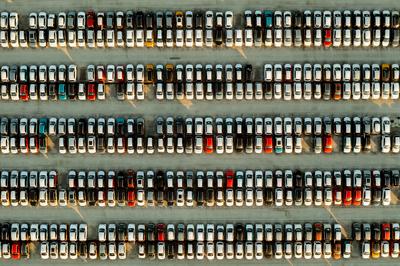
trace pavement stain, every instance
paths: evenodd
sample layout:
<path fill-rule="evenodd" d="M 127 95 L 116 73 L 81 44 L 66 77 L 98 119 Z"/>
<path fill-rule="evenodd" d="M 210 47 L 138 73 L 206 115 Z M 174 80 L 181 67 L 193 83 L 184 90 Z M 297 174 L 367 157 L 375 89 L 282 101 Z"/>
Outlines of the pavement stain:
<path fill-rule="evenodd" d="M 73 59 L 69 52 L 67 48 L 63 47 L 64 48 L 59 47 L 61 48 L 56 48 L 58 49 L 64 53 L 68 58 L 72 63 L 73 61 Z"/>
<path fill-rule="evenodd" d="M 393 106 L 395 103 L 395 101 L 393 100 L 388 100 L 381 99 L 377 100 L 373 100 L 372 102 L 378 106 L 380 107 L 384 106 L 393 107 Z"/>
<path fill-rule="evenodd" d="M 341 225 L 342 229 L 342 233 L 345 238 L 349 238 L 348 232 L 346 230 L 344 226 L 334 214 L 330 207 L 326 206 L 324 208 L 330 215 L 335 221 L 336 223 Z"/>
<path fill-rule="evenodd" d="M 182 105 L 188 109 L 190 109 L 190 108 L 193 104 L 194 103 L 190 100 L 184 99 L 180 99 L 182 100 L 178 100 Z"/>
<path fill-rule="evenodd" d="M 77 206 L 70 206 L 69 208 L 73 210 L 80 216 L 82 220 L 85 220 L 83 216 Z"/>
<path fill-rule="evenodd" d="M 244 48 L 239 47 L 238 48 L 234 48 L 234 50 L 236 50 L 241 56 L 247 60 L 248 59 L 243 49 Z"/>

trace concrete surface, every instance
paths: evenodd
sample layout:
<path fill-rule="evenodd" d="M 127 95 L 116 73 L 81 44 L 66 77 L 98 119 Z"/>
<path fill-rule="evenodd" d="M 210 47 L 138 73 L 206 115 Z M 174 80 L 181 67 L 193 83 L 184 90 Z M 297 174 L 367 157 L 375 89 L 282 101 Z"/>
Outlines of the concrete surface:
<path fill-rule="evenodd" d="M 21 49 L 1 49 L 0 64 L 31 64 L 74 63 L 80 65 L 94 64 L 159 63 L 249 63 L 260 66 L 266 63 L 308 62 L 389 63 L 398 63 L 398 49 L 284 49 L 208 49 L 92 49 Z M 147 209 L 93 208 L 76 209 L 44 208 L 1 208 L 1 221 L 85 222 L 92 224 L 117 221 L 146 222 L 223 222 L 254 221 L 267 222 L 322 221 L 331 222 L 338 221 L 347 227 L 352 221 L 379 222 L 400 220 L 399 206 L 382 208 L 333 208 L 329 210 L 324 208 L 275 208 L 167 209 L 151 208 Z M 399 102 L 310 102 L 257 101 L 247 102 L 194 102 L 190 104 L 174 102 L 143 101 L 139 103 L 119 102 L 114 99 L 103 102 L 90 103 L 86 102 L 48 103 L 39 102 L 21 103 L 0 103 L 0 115 L 31 116 L 79 116 L 100 115 L 110 116 L 123 115 L 144 116 L 147 120 L 159 115 L 219 115 L 223 116 L 246 115 L 290 115 L 313 116 L 334 115 L 343 116 L 366 115 L 399 115 L 400 107 Z M 279 168 L 323 169 L 344 168 L 371 168 L 398 167 L 400 155 L 367 154 L 353 155 L 334 154 L 330 155 L 305 154 L 301 155 L 275 155 L 239 154 L 222 156 L 208 155 L 188 156 L 184 155 L 122 156 L 97 155 L 93 156 L 61 156 L 53 154 L 49 157 L 37 156 L 0 156 L 0 168 L 31 169 L 57 168 L 61 171 L 69 169 L 128 168 L 210 169 Z M 18 11 L 21 15 L 41 11 L 57 12 L 71 10 L 86 10 L 92 8 L 97 11 L 140 9 L 164 10 L 191 9 L 232 10 L 236 13 L 241 13 L 246 9 L 288 9 L 292 10 L 317 9 L 400 9 L 400 1 L 390 0 L 354 0 L 350 1 L 296 0 L 275 1 L 271 0 L 205 0 L 201 1 L 157 0 L 117 0 L 112 2 L 108 0 L 43 0 L 39 1 L 15 0 L 1 0 L 0 10 Z M 204 262 L 210 265 L 307 265 L 395 265 L 394 259 L 381 259 L 377 262 L 355 258 L 348 261 L 302 260 L 222 261 Z M 101 265 L 198 265 L 198 261 L 169 261 L 127 260 L 123 261 L 88 261 L 87 264 Z M 35 254 L 29 265 L 77 265 L 82 260 L 52 261 L 43 261 Z M 27 262 L 8 261 L 6 265 L 20 265 Z"/>

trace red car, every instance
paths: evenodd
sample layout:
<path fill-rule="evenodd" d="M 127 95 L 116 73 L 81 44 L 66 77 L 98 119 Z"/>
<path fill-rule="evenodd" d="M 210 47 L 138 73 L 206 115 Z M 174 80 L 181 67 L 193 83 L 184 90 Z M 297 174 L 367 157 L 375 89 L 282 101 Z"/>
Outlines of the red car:
<path fill-rule="evenodd" d="M 105 71 L 104 66 L 97 66 L 97 78 L 98 82 L 103 83 L 105 80 Z"/>
<path fill-rule="evenodd" d="M 58 181 L 58 176 L 56 171 L 51 171 L 49 175 L 49 184 L 51 179 L 51 183 L 53 183 L 53 186 L 56 187 L 57 187 Z"/>
<path fill-rule="evenodd" d="M 11 251 L 11 255 L 12 259 L 17 260 L 19 260 L 21 256 L 21 254 L 20 243 L 16 242 L 14 242 L 13 244 L 12 242 Z"/>
<path fill-rule="evenodd" d="M 355 206 L 359 206 L 361 205 L 362 197 L 362 192 L 361 188 L 354 188 L 353 193 L 353 205 Z"/>
<path fill-rule="evenodd" d="M 162 223 L 158 224 L 157 225 L 157 241 L 163 241 L 161 242 L 165 241 L 165 224 L 160 224 Z"/>
<path fill-rule="evenodd" d="M 337 188 L 334 189 L 333 193 L 333 197 L 334 205 L 340 206 L 342 203 L 342 193 L 341 189 L 337 187 Z"/>
<path fill-rule="evenodd" d="M 233 170 L 227 170 L 225 174 L 226 180 L 226 188 L 233 188 L 233 184 L 234 180 L 233 181 L 234 174 Z"/>
<path fill-rule="evenodd" d="M 204 152 L 208 154 L 213 153 L 213 136 L 205 136 L 204 141 Z"/>
<path fill-rule="evenodd" d="M 121 66 L 117 66 L 116 73 L 116 79 L 119 83 L 123 83 L 125 78 L 124 73 L 124 68 Z"/>
<path fill-rule="evenodd" d="M 342 97 L 342 85 L 339 83 L 335 83 L 334 96 L 333 95 L 334 100 L 340 100 Z"/>
<path fill-rule="evenodd" d="M 29 99 L 29 95 L 28 88 L 27 84 L 22 84 L 20 88 L 20 97 L 22 101 L 28 101 Z"/>
<path fill-rule="evenodd" d="M 88 85 L 87 96 L 89 101 L 95 101 L 96 99 L 96 91 L 95 84 L 91 83 L 89 84 Z"/>
<path fill-rule="evenodd" d="M 332 138 L 332 137 L 329 133 L 329 135 L 324 135 L 323 142 L 324 149 L 324 153 L 332 153 L 333 148 L 332 141 L 333 143 Z"/>
<path fill-rule="evenodd" d="M 98 15 L 97 13 L 97 29 L 103 29 L 105 25 L 104 24 L 105 18 L 103 13 L 99 13 Z"/>
<path fill-rule="evenodd" d="M 332 46 L 332 30 L 330 29 L 325 29 L 324 32 L 324 45 L 327 49 L 328 48 Z"/>
<path fill-rule="evenodd" d="M 93 10 L 89 10 L 87 13 L 86 18 L 86 25 L 88 29 L 93 29 L 95 25 L 95 14 Z"/>
<path fill-rule="evenodd" d="M 321 223 L 315 223 L 314 226 L 314 239 L 317 241 L 322 241 L 322 237 L 323 227 Z"/>
<path fill-rule="evenodd" d="M 343 202 L 344 206 L 350 206 L 352 203 L 352 189 L 350 187 L 346 187 L 343 192 L 344 196 L 344 198 Z"/>
<path fill-rule="evenodd" d="M 131 190 L 128 190 L 127 195 L 127 205 L 130 207 L 135 207 L 136 205 L 136 199 L 135 192 L 132 188 Z"/>
<path fill-rule="evenodd" d="M 266 135 L 268 136 L 264 136 L 264 152 L 267 153 L 272 153 L 273 151 L 273 139 L 271 135 Z"/>
<path fill-rule="evenodd" d="M 382 240 L 386 241 L 390 241 L 391 231 L 391 225 L 388 223 L 383 223 L 381 226 Z"/>
<path fill-rule="evenodd" d="M 128 170 L 126 178 L 127 178 L 127 184 L 128 188 L 135 188 L 136 183 L 135 172 L 132 170 Z"/>

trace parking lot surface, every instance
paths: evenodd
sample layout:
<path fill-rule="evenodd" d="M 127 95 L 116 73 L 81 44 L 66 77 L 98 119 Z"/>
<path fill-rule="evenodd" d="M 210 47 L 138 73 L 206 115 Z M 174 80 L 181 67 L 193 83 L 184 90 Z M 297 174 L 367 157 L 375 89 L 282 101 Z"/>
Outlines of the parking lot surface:
<path fill-rule="evenodd" d="M 0 102 L 0 116 L 17 117 L 92 117 L 140 116 L 150 123 L 158 116 L 203 116 L 221 117 L 250 116 L 306 116 L 310 117 L 321 116 L 388 116 L 394 118 L 400 117 L 400 101 L 394 101 L 307 101 L 256 100 L 210 101 L 158 101 L 154 99 L 141 101 L 118 101 L 114 98 L 109 98 L 104 101 L 90 102 L 86 101 L 48 102 L 10 102 Z M 125 49 L 121 48 L 109 49 L 74 49 L 66 48 L 20 49 L 0 49 L 0 64 L 75 64 L 83 68 L 90 64 L 132 64 L 200 63 L 204 64 L 249 63 L 261 69 L 265 63 L 379 63 L 399 63 L 399 48 L 350 48 L 328 49 L 298 48 L 245 48 L 241 49 L 223 48 L 201 48 Z M 110 154 L 62 155 L 55 152 L 47 155 L 0 155 L 0 169 L 54 169 L 65 172 L 71 169 L 81 170 L 114 169 L 207 169 L 321 169 L 377 169 L 398 167 L 400 156 L 396 154 L 369 153 L 353 154 L 334 153 L 327 154 L 211 154 L 191 155 L 183 154 L 127 155 Z M 145 209 L 111 208 L 39 208 L 23 207 L 1 208 L 1 220 L 13 222 L 84 222 L 90 225 L 115 222 L 205 222 L 303 222 L 307 221 L 338 222 L 348 229 L 353 221 L 381 222 L 386 221 L 400 221 L 399 204 L 386 207 L 348 208 L 341 207 L 241 208 L 152 208 Z M 21 15 L 40 11 L 93 10 L 98 11 L 138 9 L 149 10 L 195 10 L 199 9 L 222 10 L 229 9 L 240 14 L 246 9 L 297 10 L 312 9 L 400 9 L 400 1 L 390 0 L 359 0 L 347 1 L 287 0 L 283 1 L 241 0 L 218 0 L 188 1 L 168 0 L 163 1 L 147 0 L 130 1 L 126 0 L 111 1 L 105 0 L 76 1 L 45 0 L 27 4 L 26 0 L 0 1 L 0 10 L 18 11 Z M 210 265 L 261 265 L 267 263 L 275 265 L 378 265 L 394 265 L 394 259 L 363 260 L 356 254 L 351 260 L 312 260 L 206 261 Z M 157 261 L 130 259 L 123 261 L 86 261 L 85 264 L 108 265 L 197 265 L 199 261 Z M 31 265 L 80 265 L 82 260 L 40 260 L 38 254 L 27 262 Z M 10 261 L 6 265 L 20 265 L 21 261 Z M 146 93 L 152 93 L 153 87 L 148 85 Z M 95 231 L 93 225 L 90 230 Z"/>

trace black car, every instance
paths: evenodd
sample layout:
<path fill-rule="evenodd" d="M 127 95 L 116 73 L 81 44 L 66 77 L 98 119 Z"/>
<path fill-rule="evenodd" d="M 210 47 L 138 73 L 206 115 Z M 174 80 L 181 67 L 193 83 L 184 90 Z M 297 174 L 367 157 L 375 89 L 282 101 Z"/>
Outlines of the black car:
<path fill-rule="evenodd" d="M 125 84 L 119 83 L 117 85 L 116 83 L 117 89 L 117 99 L 120 100 L 124 100 L 125 98 Z"/>
<path fill-rule="evenodd" d="M 40 153 L 45 154 L 47 153 L 47 137 L 45 136 L 40 136 L 39 139 L 39 149 Z"/>
<path fill-rule="evenodd" d="M 273 248 L 272 243 L 266 243 L 265 246 L 265 257 L 268 258 L 272 258 L 273 254 Z"/>
<path fill-rule="evenodd" d="M 153 29 L 154 25 L 154 15 L 151 13 L 147 13 L 146 16 L 146 29 L 151 30 Z"/>
<path fill-rule="evenodd" d="M 372 226 L 372 240 L 379 241 L 381 240 L 381 233 L 380 224 L 376 223 L 373 223 Z"/>
<path fill-rule="evenodd" d="M 97 139 L 97 152 L 100 153 L 104 153 L 105 151 L 105 138 L 102 136 L 98 136 Z"/>
<path fill-rule="evenodd" d="M 161 207 L 164 207 L 165 205 L 165 194 L 163 189 L 159 190 L 157 190 L 156 197 L 157 197 L 156 201 L 157 199 L 157 205 Z"/>
<path fill-rule="evenodd" d="M 1 237 L 2 241 L 9 241 L 10 239 L 10 231 L 11 227 L 9 223 L 5 223 L 1 225 Z"/>
<path fill-rule="evenodd" d="M 18 119 L 12 118 L 10 122 L 10 136 L 17 136 L 19 133 L 19 128 Z"/>
<path fill-rule="evenodd" d="M 257 45 L 261 45 L 262 41 L 262 29 L 260 28 L 255 28 L 254 31 L 254 43 L 257 43 Z"/>
<path fill-rule="evenodd" d="M 185 149 L 186 153 L 192 153 L 193 151 L 193 137 L 191 136 L 186 136 L 185 139 Z"/>
<path fill-rule="evenodd" d="M 173 241 L 167 241 L 166 246 L 166 250 L 167 258 L 171 260 L 175 258 L 176 251 L 174 250 L 176 250 L 175 246 L 175 242 Z"/>
<path fill-rule="evenodd" d="M 121 171 L 117 173 L 117 187 L 120 188 L 125 188 L 126 186 L 125 177 L 123 172 Z"/>
<path fill-rule="evenodd" d="M 216 28 L 215 31 L 215 41 L 216 45 L 220 46 L 221 44 L 222 46 L 223 40 L 223 32 L 222 28 Z"/>
<path fill-rule="evenodd" d="M 88 189 L 87 192 L 87 197 L 88 205 L 91 206 L 96 206 L 97 199 L 96 198 L 96 193 L 94 189 Z"/>
<path fill-rule="evenodd" d="M 36 48 L 37 46 L 37 32 L 33 30 L 32 30 L 28 32 L 29 46 L 31 48 Z"/>
<path fill-rule="evenodd" d="M 184 85 L 182 81 L 180 79 L 176 84 L 176 96 L 179 97 L 183 97 L 184 91 Z"/>
<path fill-rule="evenodd" d="M 48 96 L 49 100 L 57 100 L 57 93 L 56 84 L 49 84 L 48 89 Z"/>
<path fill-rule="evenodd" d="M 75 29 L 76 25 L 76 13 L 72 11 L 70 12 L 68 12 L 67 17 L 67 25 L 68 29 Z"/>
<path fill-rule="evenodd" d="M 181 135 L 185 134 L 184 133 L 184 122 L 182 118 L 181 117 L 177 117 L 175 121 L 175 125 L 176 129 L 175 130 L 176 134 Z"/>
<path fill-rule="evenodd" d="M 86 130 L 87 126 L 86 119 L 84 118 L 80 118 L 78 121 L 78 125 L 77 132 L 79 136 L 86 136 Z"/>
<path fill-rule="evenodd" d="M 87 242 L 80 242 L 78 243 L 79 247 L 78 248 L 79 252 L 79 256 L 80 258 L 85 260 L 86 258 L 87 260 L 88 254 L 87 256 L 88 247 L 86 243 Z"/>
<path fill-rule="evenodd" d="M 352 234 L 353 240 L 355 240 L 360 241 L 361 239 L 361 224 L 359 223 L 353 223 L 352 230 Z"/>
<path fill-rule="evenodd" d="M 324 85 L 323 88 L 323 99 L 326 100 L 330 100 L 331 98 L 332 92 L 332 88 L 331 83 L 326 82 L 322 84 Z"/>
<path fill-rule="evenodd" d="M 243 136 L 241 134 L 237 134 L 235 140 L 235 148 L 236 152 L 240 153 L 243 152 L 244 147 L 243 140 Z"/>
<path fill-rule="evenodd" d="M 365 134 L 362 138 L 362 143 L 363 151 L 366 152 L 370 152 L 371 150 L 372 145 L 371 144 L 371 138 L 369 134 Z"/>
<path fill-rule="evenodd" d="M 147 242 L 147 257 L 152 260 L 153 259 L 155 259 L 155 242 Z"/>
<path fill-rule="evenodd" d="M 264 98 L 267 99 L 272 99 L 273 93 L 273 87 L 272 83 L 268 82 L 265 82 L 264 85 Z"/>
<path fill-rule="evenodd" d="M 382 186 L 385 187 L 390 187 L 391 185 L 391 171 L 387 170 L 383 170 L 381 174 L 382 178 Z"/>
<path fill-rule="evenodd" d="M 50 189 L 49 190 L 49 199 L 50 205 L 57 205 L 58 194 L 56 189 L 52 188 Z"/>
<path fill-rule="evenodd" d="M 117 229 L 117 233 L 118 241 L 126 241 L 126 234 L 127 228 L 126 224 L 122 223 L 120 223 L 119 225 L 118 223 Z"/>
<path fill-rule="evenodd" d="M 244 226 L 241 224 L 236 224 L 236 241 L 244 241 Z"/>
<path fill-rule="evenodd" d="M 144 22 L 143 24 L 144 19 L 144 15 L 142 11 L 140 11 L 136 13 L 136 29 L 143 29 L 144 27 Z"/>
<path fill-rule="evenodd" d="M 303 173 L 302 175 L 301 171 L 297 170 L 294 173 L 294 183 L 295 187 L 301 188 L 302 186 L 303 188 Z"/>
<path fill-rule="evenodd" d="M 295 205 L 301 206 L 303 203 L 303 192 L 302 188 L 295 187 L 297 188 L 294 189 L 294 197 Z"/>
<path fill-rule="evenodd" d="M 399 28 L 400 22 L 399 14 L 397 13 L 392 13 L 391 20 L 391 27 L 395 29 L 398 28 Z"/>
<path fill-rule="evenodd" d="M 118 206 L 125 206 L 126 202 L 126 190 L 124 189 L 118 188 L 120 189 L 117 189 L 116 193 L 116 197 Z"/>
<path fill-rule="evenodd" d="M 265 191 L 264 200 L 266 205 L 270 206 L 273 205 L 274 201 L 274 193 L 273 188 L 266 188 Z"/>
<path fill-rule="evenodd" d="M 246 64 L 245 67 L 245 81 L 247 82 L 251 82 L 252 80 L 252 65 L 248 64 Z"/>
<path fill-rule="evenodd" d="M 249 135 L 246 135 L 245 140 L 246 138 L 246 153 L 252 153 L 254 148 L 254 140 L 253 136 Z"/>
<path fill-rule="evenodd" d="M 374 206 L 379 206 L 381 203 L 382 196 L 382 192 L 381 188 L 374 188 L 372 191 L 372 199 L 371 204 Z"/>
<path fill-rule="evenodd" d="M 196 192 L 197 207 L 204 207 L 205 202 L 204 201 L 205 197 L 205 193 L 204 189 L 197 189 Z"/>
<path fill-rule="evenodd" d="M 326 241 L 331 241 L 332 239 L 332 231 L 331 227 L 327 227 L 325 228 L 324 229 L 324 235 L 323 239 Z"/>
<path fill-rule="evenodd" d="M 30 243 L 21 242 L 21 258 L 24 258 L 29 259 L 30 257 Z"/>
<path fill-rule="evenodd" d="M 217 81 L 214 83 L 215 93 L 216 97 L 218 97 L 218 99 L 222 99 L 223 97 L 224 90 L 223 89 L 223 85 L 222 81 Z"/>
<path fill-rule="evenodd" d="M 203 29 L 203 14 L 202 12 L 198 12 L 197 14 L 196 12 L 195 19 L 195 28 L 198 29 Z"/>
<path fill-rule="evenodd" d="M 29 201 L 30 205 L 34 207 L 37 206 L 38 198 L 38 193 L 37 189 L 32 188 L 32 189 L 29 190 Z"/>
<path fill-rule="evenodd" d="M 208 188 L 206 192 L 206 197 L 208 207 L 209 206 L 214 206 L 215 197 L 214 193 L 214 189 L 212 188 Z"/>
<path fill-rule="evenodd" d="M 175 205 L 174 189 L 169 189 L 167 192 L 167 203 L 168 207 L 171 207 Z"/>
<path fill-rule="evenodd" d="M 142 118 L 138 118 L 137 121 L 137 129 L 136 133 L 137 131 L 137 136 L 142 136 L 140 137 L 144 136 L 145 132 L 144 125 L 144 119 Z"/>
<path fill-rule="evenodd" d="M 147 226 L 146 230 L 147 232 L 147 240 L 148 242 L 152 242 L 155 241 L 155 234 L 156 230 L 155 228 L 155 224 L 151 223 L 150 222 Z"/>
<path fill-rule="evenodd" d="M 68 97 L 70 100 L 74 100 L 76 99 L 77 85 L 78 84 L 73 83 L 69 83 L 68 85 L 67 83 Z"/>
<path fill-rule="evenodd" d="M 397 187 L 399 186 L 400 180 L 400 175 L 399 170 L 392 170 L 392 186 Z"/>
<path fill-rule="evenodd" d="M 160 190 L 163 190 L 165 186 L 165 181 L 166 177 L 164 176 L 164 172 L 160 170 L 161 171 L 157 171 L 156 176 L 156 188 Z"/>
<path fill-rule="evenodd" d="M 113 29 L 114 27 L 114 12 L 107 12 L 106 15 L 106 27 L 110 29 Z"/>
<path fill-rule="evenodd" d="M 131 11 L 127 11 L 126 16 L 126 28 L 129 29 L 133 29 L 134 25 L 133 22 L 134 24 L 134 13 Z"/>

